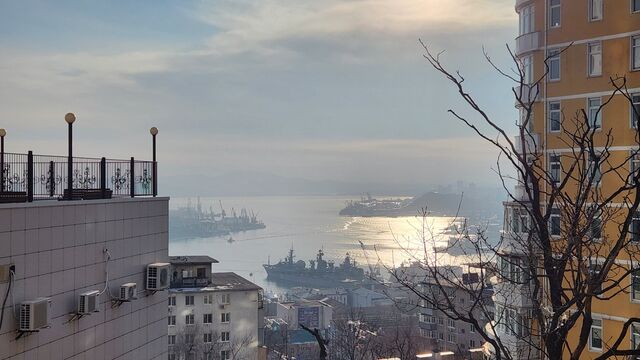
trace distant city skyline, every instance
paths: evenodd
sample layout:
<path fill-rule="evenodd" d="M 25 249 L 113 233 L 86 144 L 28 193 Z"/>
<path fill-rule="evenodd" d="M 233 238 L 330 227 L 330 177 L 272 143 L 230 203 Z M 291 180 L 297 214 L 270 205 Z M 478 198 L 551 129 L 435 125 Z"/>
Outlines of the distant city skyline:
<path fill-rule="evenodd" d="M 63 115 L 70 111 L 77 113 L 75 154 L 90 156 L 123 156 L 150 157 L 148 127 L 157 126 L 160 169 L 163 176 L 200 175 L 216 176 L 247 170 L 300 179 L 398 184 L 440 184 L 471 177 L 478 185 L 495 184 L 497 178 L 490 168 L 495 162 L 495 152 L 445 112 L 449 108 L 463 109 L 454 90 L 423 59 L 418 37 L 437 50 L 446 50 L 444 56 L 453 69 L 460 69 L 480 102 L 501 125 L 515 130 L 516 110 L 505 104 L 511 84 L 498 76 L 482 57 L 483 44 L 496 62 L 512 68 L 505 44 L 512 44 L 517 21 L 511 0 L 477 0 L 325 1 L 295 0 L 272 1 L 220 1 L 83 3 L 72 1 L 50 3 L 38 1 L 6 2 L 0 6 L 0 51 L 6 55 L 0 58 L 0 127 L 7 128 L 7 151 L 65 154 L 66 140 Z"/>

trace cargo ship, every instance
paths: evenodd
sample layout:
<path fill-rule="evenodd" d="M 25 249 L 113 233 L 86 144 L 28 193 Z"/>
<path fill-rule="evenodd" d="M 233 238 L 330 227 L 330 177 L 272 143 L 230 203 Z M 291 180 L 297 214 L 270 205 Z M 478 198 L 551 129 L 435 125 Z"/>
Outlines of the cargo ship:
<path fill-rule="evenodd" d="M 211 205 L 207 211 L 203 209 L 199 198 L 195 206 L 191 204 L 190 198 L 187 206 L 176 209 L 169 212 L 169 231 L 172 238 L 208 237 L 223 236 L 231 238 L 230 234 L 247 231 L 263 229 L 267 227 L 257 216 L 253 211 L 242 208 L 238 214 L 233 207 L 229 215 L 219 201 L 220 211 L 216 213 Z"/>
<path fill-rule="evenodd" d="M 275 264 L 264 264 L 263 266 L 267 273 L 267 280 L 279 283 L 294 286 L 301 286 L 321 288 L 348 287 L 356 287 L 362 284 L 365 279 L 365 273 L 363 269 L 357 266 L 356 261 L 347 253 L 342 263 L 336 266 L 333 261 L 324 260 L 324 252 L 319 250 L 315 260 L 310 260 L 308 268 L 305 261 L 302 260 L 294 261 L 294 250 L 290 249 L 287 257 Z"/>

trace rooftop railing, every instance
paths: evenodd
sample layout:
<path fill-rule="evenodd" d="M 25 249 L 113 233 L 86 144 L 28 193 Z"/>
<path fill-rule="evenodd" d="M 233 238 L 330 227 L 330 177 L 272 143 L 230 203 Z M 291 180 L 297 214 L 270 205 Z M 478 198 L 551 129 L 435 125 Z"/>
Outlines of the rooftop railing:
<path fill-rule="evenodd" d="M 159 132 L 154 126 L 150 130 L 153 141 L 153 161 L 144 161 L 136 160 L 132 157 L 128 160 L 122 160 L 99 158 L 73 157 L 72 152 L 72 124 L 76 119 L 74 114 L 69 113 L 64 116 L 68 126 L 69 136 L 68 140 L 69 152 L 67 156 L 36 155 L 30 151 L 26 154 L 4 152 L 5 129 L 0 129 L 0 203 L 25 202 L 50 199 L 71 200 L 106 199 L 116 197 L 157 196 L 156 136 Z"/>
<path fill-rule="evenodd" d="M 157 196 L 156 176 L 157 172 L 157 165 L 154 161 L 125 160 L 98 158 L 74 157 L 72 164 L 71 181 L 74 191 L 68 192 L 68 158 L 63 156 L 37 155 L 30 152 L 26 154 L 10 153 L 4 153 L 4 168 L 1 177 L 0 202 L 16 202 L 49 199 L 98 199 L 118 197 Z"/>

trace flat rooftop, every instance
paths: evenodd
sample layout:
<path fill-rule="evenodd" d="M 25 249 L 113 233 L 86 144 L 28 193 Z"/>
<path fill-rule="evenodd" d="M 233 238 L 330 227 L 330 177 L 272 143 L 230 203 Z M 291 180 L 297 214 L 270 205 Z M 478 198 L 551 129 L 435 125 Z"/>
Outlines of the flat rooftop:
<path fill-rule="evenodd" d="M 213 284 L 208 288 L 215 288 L 219 290 L 231 289 L 234 290 L 262 290 L 262 288 L 248 280 L 237 274 L 232 272 L 221 272 L 217 273 L 212 273 L 211 279 Z"/>
<path fill-rule="evenodd" d="M 203 255 L 185 255 L 181 256 L 170 256 L 169 261 L 172 265 L 187 264 L 204 264 L 219 263 L 219 261 L 209 256 Z"/>
<path fill-rule="evenodd" d="M 220 272 L 211 274 L 211 284 L 205 287 L 178 287 L 169 289 L 170 292 L 182 292 L 187 293 L 191 292 L 196 293 L 205 292 L 228 291 L 243 291 L 262 290 L 261 287 L 233 272 Z"/>

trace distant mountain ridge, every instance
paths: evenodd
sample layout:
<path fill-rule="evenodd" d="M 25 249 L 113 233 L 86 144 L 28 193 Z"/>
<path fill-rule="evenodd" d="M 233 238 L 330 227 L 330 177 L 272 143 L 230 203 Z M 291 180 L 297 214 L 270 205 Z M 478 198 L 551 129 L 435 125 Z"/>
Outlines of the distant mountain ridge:
<path fill-rule="evenodd" d="M 410 215 L 418 215 L 421 208 L 437 213 L 452 215 L 456 212 L 458 205 L 462 198 L 461 214 L 479 213 L 500 214 L 502 210 L 501 203 L 507 197 L 502 189 L 485 187 L 474 187 L 463 189 L 459 186 L 449 185 L 437 191 L 427 191 L 434 187 L 423 184 L 399 183 L 378 183 L 374 181 L 360 183 L 355 182 L 332 180 L 313 180 L 288 177 L 267 173 L 247 171 L 241 172 L 231 172 L 214 176 L 209 175 L 163 176 L 159 185 L 163 193 L 172 196 L 186 197 L 201 196 L 205 197 L 228 196 L 339 196 L 359 198 L 363 193 L 368 192 L 378 197 L 401 196 L 417 196 L 414 200 L 414 205 L 410 210 Z"/>

